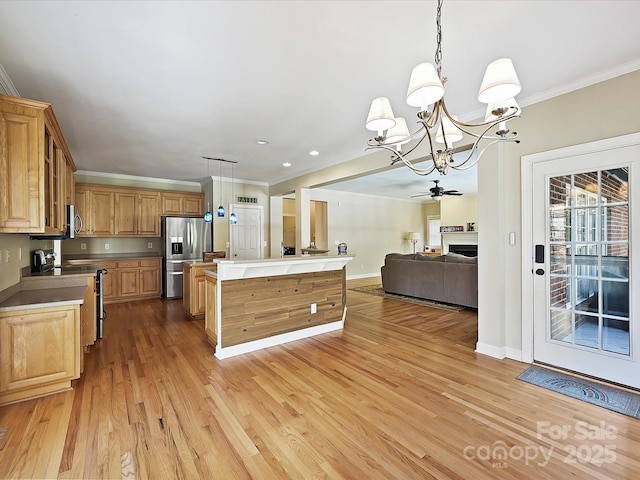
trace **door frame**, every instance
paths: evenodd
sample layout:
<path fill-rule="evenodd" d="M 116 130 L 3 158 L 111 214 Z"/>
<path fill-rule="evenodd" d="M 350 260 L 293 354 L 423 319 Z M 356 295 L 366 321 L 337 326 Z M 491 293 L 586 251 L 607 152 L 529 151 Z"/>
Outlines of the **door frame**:
<path fill-rule="evenodd" d="M 521 293 L 522 305 L 521 313 L 522 319 L 521 346 L 522 362 L 533 363 L 534 357 L 534 317 L 533 238 L 532 224 L 533 220 L 533 173 L 534 163 L 560 161 L 567 157 L 583 155 L 612 150 L 619 148 L 640 145 L 640 133 L 634 133 L 562 148 L 521 156 L 521 222 L 522 242 L 521 257 L 522 289 Z"/>

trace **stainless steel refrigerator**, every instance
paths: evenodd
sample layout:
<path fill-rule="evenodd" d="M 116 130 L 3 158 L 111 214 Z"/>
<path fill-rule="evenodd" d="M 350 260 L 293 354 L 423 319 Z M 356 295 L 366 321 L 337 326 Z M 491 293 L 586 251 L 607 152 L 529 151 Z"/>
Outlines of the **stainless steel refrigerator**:
<path fill-rule="evenodd" d="M 163 297 L 168 298 L 181 298 L 183 294 L 183 260 L 203 260 L 203 252 L 212 250 L 212 223 L 205 223 L 202 217 L 162 217 L 163 257 Z"/>

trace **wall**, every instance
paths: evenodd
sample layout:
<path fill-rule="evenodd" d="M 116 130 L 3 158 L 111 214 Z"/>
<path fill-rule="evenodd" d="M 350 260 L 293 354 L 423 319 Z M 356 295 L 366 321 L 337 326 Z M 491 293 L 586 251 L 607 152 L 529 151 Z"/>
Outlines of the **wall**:
<path fill-rule="evenodd" d="M 268 185 L 264 182 L 252 182 L 235 179 L 233 183 L 230 178 L 211 177 L 211 181 L 204 182 L 202 190 L 205 194 L 205 207 L 209 201 L 213 215 L 214 241 L 214 251 L 226 251 L 229 258 L 229 216 L 232 210 L 231 205 L 231 198 L 241 196 L 257 198 L 258 205 L 263 207 L 263 238 L 268 244 L 262 248 L 265 259 L 269 257 L 269 236 L 270 202 Z M 222 202 L 225 209 L 225 217 L 218 217 L 216 213 L 218 205 Z M 250 206 L 255 204 L 238 204 Z"/>
<path fill-rule="evenodd" d="M 202 192 L 200 183 L 170 180 L 117 174 L 110 174 L 98 172 L 82 171 L 74 172 L 74 178 L 77 183 L 85 183 L 107 185 L 157 189 L 158 190 L 169 190 L 195 192 Z"/>
<path fill-rule="evenodd" d="M 440 202 L 440 208 L 441 224 L 444 226 L 463 226 L 466 232 L 468 222 L 476 222 L 476 230 L 478 229 L 477 218 L 478 218 L 477 205 L 477 195 L 465 195 L 463 196 L 445 196 Z"/>
<path fill-rule="evenodd" d="M 20 269 L 30 265 L 30 240 L 28 234 L 0 234 L 0 249 L 2 252 L 2 258 L 0 264 L 0 292 L 5 289 L 14 285 L 20 281 Z M 6 250 L 9 252 L 9 261 L 7 262 Z M 22 259 L 19 258 L 20 249 L 22 249 Z M 39 246 L 47 242 L 41 241 L 38 241 Z M 33 249 L 40 248 L 34 246 Z"/>
<path fill-rule="evenodd" d="M 352 278 L 376 276 L 380 274 L 380 268 L 383 264 L 385 255 L 392 252 L 411 253 L 413 246 L 405 237 L 406 232 L 413 231 L 425 232 L 425 224 L 422 203 L 409 200 L 396 199 L 323 189 L 311 189 L 311 200 L 327 201 L 328 235 L 330 253 L 337 253 L 337 243 L 343 242 L 348 245 L 348 253 L 357 255 L 355 259 L 347 265 L 347 277 Z M 423 249 L 423 239 L 416 246 L 416 250 Z"/>
<path fill-rule="evenodd" d="M 92 254 L 142 253 L 156 253 L 161 255 L 162 249 L 161 237 L 133 237 L 129 238 L 119 237 L 90 238 L 82 237 L 78 238 L 64 240 L 62 243 L 63 261 L 65 255 Z M 105 249 L 105 244 L 109 244 L 109 249 Z M 86 249 L 81 249 L 84 243 Z"/>
<path fill-rule="evenodd" d="M 522 341 L 521 250 L 520 246 L 521 218 L 521 177 L 520 158 L 525 155 L 608 138 L 640 131 L 640 98 L 637 87 L 640 83 L 640 70 L 523 108 L 522 118 L 510 122 L 511 127 L 520 133 L 521 144 L 503 145 L 486 155 L 479 163 L 479 187 L 478 204 L 479 244 L 491 246 L 491 251 L 481 249 L 479 259 L 479 310 L 478 351 L 496 356 L 506 356 L 521 359 Z M 518 240 L 515 247 L 508 244 L 508 232 L 515 232 Z"/>

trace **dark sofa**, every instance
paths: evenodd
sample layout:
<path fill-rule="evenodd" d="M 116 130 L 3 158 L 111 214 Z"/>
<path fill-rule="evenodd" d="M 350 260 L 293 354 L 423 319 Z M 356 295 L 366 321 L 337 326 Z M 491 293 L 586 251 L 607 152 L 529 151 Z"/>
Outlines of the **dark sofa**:
<path fill-rule="evenodd" d="M 381 268 L 382 284 L 385 292 L 404 295 L 441 302 L 477 308 L 478 295 L 477 257 L 467 257 L 463 255 L 452 253 L 440 256 L 431 256 L 419 254 L 406 254 L 390 253 L 385 256 L 385 263 Z"/>

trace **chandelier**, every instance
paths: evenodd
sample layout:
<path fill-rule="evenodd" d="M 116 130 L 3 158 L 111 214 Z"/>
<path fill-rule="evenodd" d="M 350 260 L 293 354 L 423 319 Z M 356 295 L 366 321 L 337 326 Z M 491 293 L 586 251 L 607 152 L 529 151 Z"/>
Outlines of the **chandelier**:
<path fill-rule="evenodd" d="M 520 115 L 521 111 L 514 98 L 520 91 L 521 86 L 510 58 L 497 59 L 488 65 L 478 94 L 478 101 L 487 104 L 485 121 L 480 123 L 468 123 L 460 121 L 457 116 L 449 113 L 445 103 L 444 88 L 447 78 L 442 75 L 441 26 L 441 12 L 443 0 L 438 0 L 436 21 L 437 31 L 437 46 L 435 54 L 435 67 L 429 63 L 422 63 L 413 69 L 406 97 L 408 105 L 421 108 L 417 115 L 419 128 L 411 134 L 403 117 L 394 117 L 389 99 L 385 97 L 378 97 L 372 101 L 365 128 L 377 132 L 377 136 L 369 140 L 367 149 L 385 149 L 392 152 L 392 165 L 401 161 L 418 175 L 428 175 L 436 170 L 444 176 L 450 168 L 464 170 L 476 164 L 488 147 L 501 142 L 520 142 L 514 138 L 518 135 L 507 128 L 506 122 Z M 427 168 L 417 168 L 413 162 L 423 161 L 424 157 L 409 160 L 409 156 L 427 138 L 432 162 Z M 475 143 L 460 150 L 469 150 L 465 158 L 454 158 L 457 149 L 452 145 L 463 138 L 464 134 L 475 138 Z M 402 152 L 402 145 L 418 140 L 408 151 Z M 488 141 L 480 151 L 480 143 L 483 139 Z M 442 144 L 443 148 L 434 148 L 434 142 Z M 488 133 L 497 127 L 494 134 Z"/>

